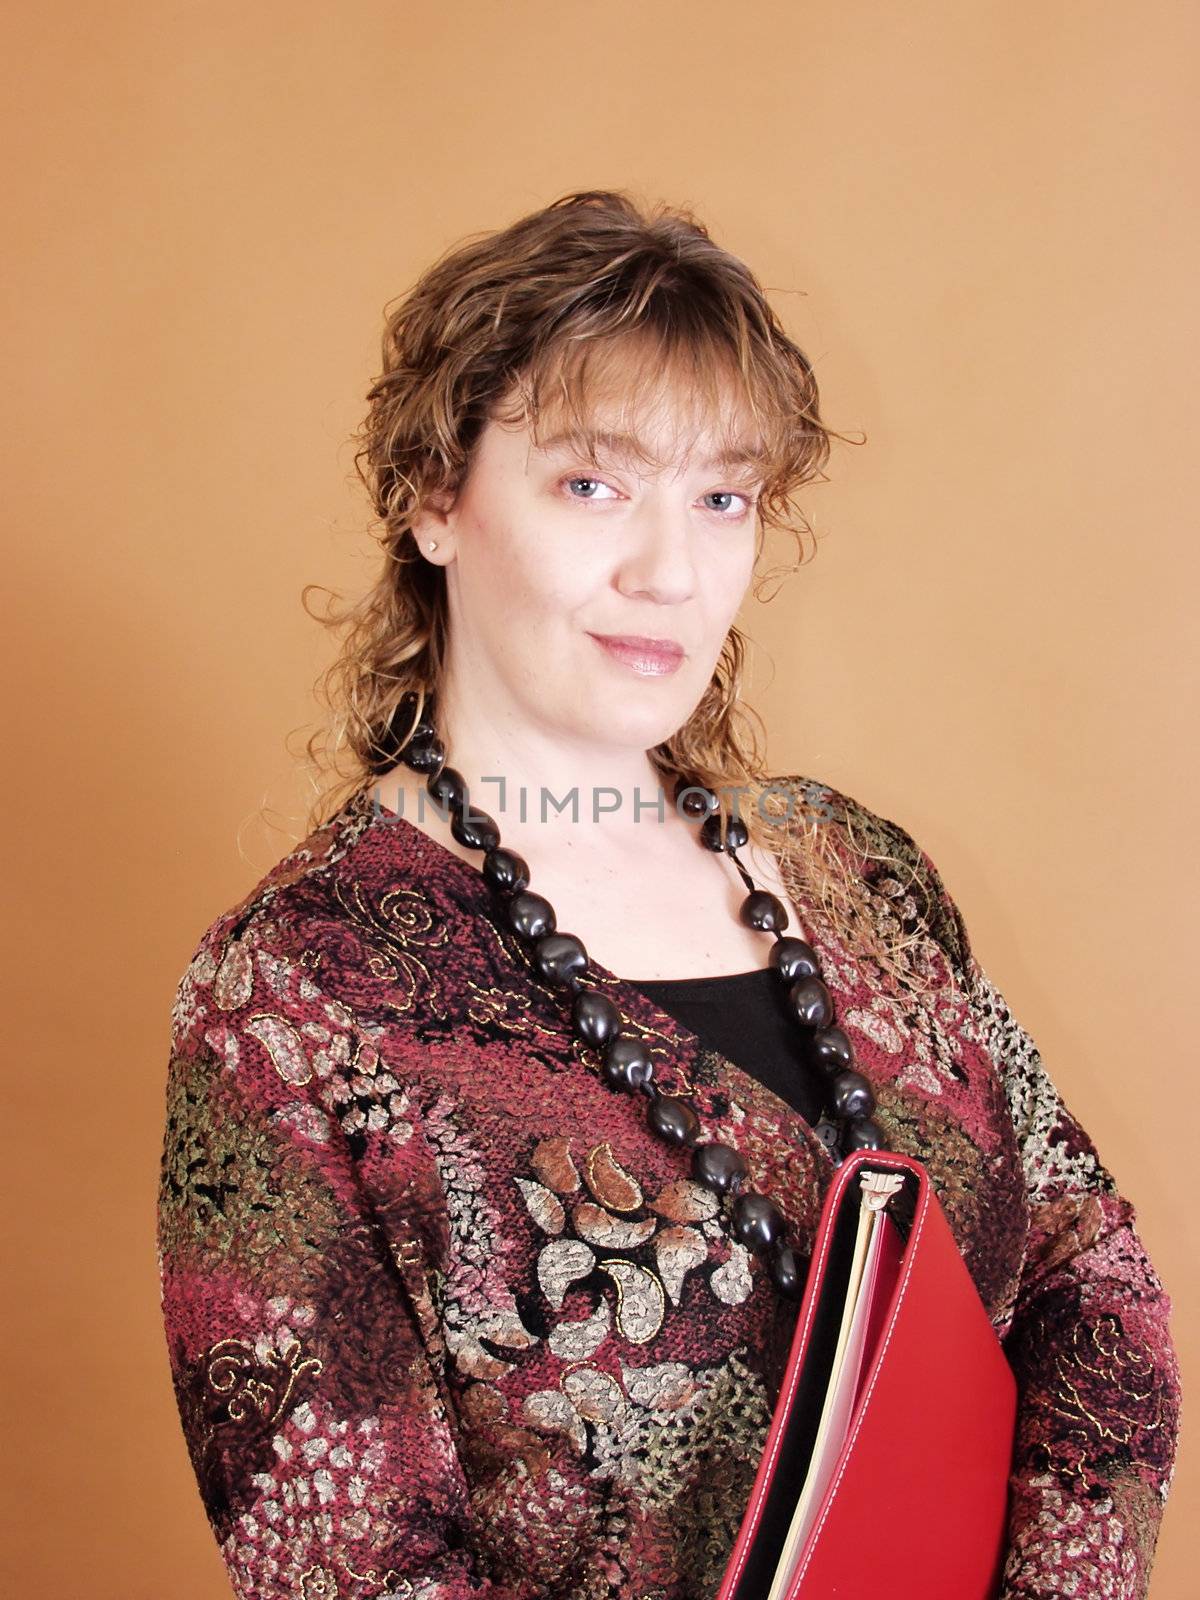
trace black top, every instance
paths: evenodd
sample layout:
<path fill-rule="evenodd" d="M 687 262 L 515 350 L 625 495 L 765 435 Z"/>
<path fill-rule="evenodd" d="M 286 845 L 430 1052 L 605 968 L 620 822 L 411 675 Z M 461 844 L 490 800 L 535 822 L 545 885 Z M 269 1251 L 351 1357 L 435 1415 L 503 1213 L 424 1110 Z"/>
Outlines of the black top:
<path fill-rule="evenodd" d="M 765 967 L 751 971 L 712 977 L 671 980 L 626 979 L 708 1045 L 767 1086 L 815 1126 L 821 1115 L 823 1096 L 821 1081 L 801 1053 L 799 1025 L 786 1011 L 784 988 L 773 968 Z"/>

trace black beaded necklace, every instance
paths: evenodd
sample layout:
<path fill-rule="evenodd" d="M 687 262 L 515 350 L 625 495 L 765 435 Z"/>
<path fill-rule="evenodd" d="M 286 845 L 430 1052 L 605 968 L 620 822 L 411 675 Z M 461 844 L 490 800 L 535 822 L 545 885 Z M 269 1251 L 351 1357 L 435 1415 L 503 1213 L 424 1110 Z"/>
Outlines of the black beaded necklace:
<path fill-rule="evenodd" d="M 785 1299 L 801 1298 L 807 1263 L 786 1240 L 787 1218 L 769 1197 L 747 1186 L 748 1163 L 733 1147 L 703 1139 L 696 1107 L 686 1096 L 663 1094 L 654 1080 L 654 1064 L 643 1041 L 621 1031 L 619 1012 L 608 997 L 586 985 L 587 951 L 576 935 L 558 930 L 552 904 L 529 889 L 530 869 L 520 854 L 501 846 L 498 825 L 490 815 L 471 806 L 462 774 L 446 764 L 447 753 L 432 721 L 426 694 L 425 708 L 398 751 L 399 760 L 426 779 L 426 789 L 440 809 L 449 813 L 452 836 L 465 847 L 485 851 L 481 874 L 503 902 L 508 925 L 529 948 L 534 969 L 544 981 L 571 994 L 573 1032 L 601 1055 L 601 1076 L 612 1089 L 645 1096 L 649 1127 L 667 1143 L 691 1150 L 691 1177 L 727 1202 L 733 1237 L 765 1257 L 773 1284 Z M 716 797 L 709 789 L 679 781 L 675 788 L 676 804 L 691 818 L 705 817 L 698 834 L 703 847 L 727 854 L 749 891 L 738 912 L 743 924 L 775 936 L 768 963 L 787 987 L 787 1006 L 825 1083 L 827 1114 L 814 1130 L 836 1163 L 854 1150 L 886 1148 L 883 1134 L 871 1115 L 876 1105 L 872 1087 L 855 1066 L 851 1040 L 834 1022 L 833 998 L 821 978 L 815 952 L 806 941 L 785 935 L 789 912 L 776 895 L 758 888 L 735 853 L 749 840 L 745 821 L 731 817 L 722 836 Z M 403 699 L 396 720 L 415 707 L 415 696 Z"/>

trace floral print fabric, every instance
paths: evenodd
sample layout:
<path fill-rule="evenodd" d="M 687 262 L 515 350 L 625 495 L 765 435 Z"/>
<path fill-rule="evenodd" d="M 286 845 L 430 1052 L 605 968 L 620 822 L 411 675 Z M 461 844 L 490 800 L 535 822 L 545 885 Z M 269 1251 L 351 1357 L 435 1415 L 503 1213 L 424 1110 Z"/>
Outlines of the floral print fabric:
<path fill-rule="evenodd" d="M 732 1238 L 721 1203 L 687 1176 L 688 1156 L 651 1135 L 639 1104 L 604 1087 L 595 1054 L 573 1037 L 565 998 L 538 979 L 480 872 L 360 792 L 207 929 L 181 977 L 173 1006 L 158 1220 L 163 1316 L 182 1427 L 206 1513 L 240 1600 L 464 1600 L 706 1600 L 715 1595 L 749 1495 L 797 1314 L 774 1290 L 763 1265 Z M 792 872 L 787 885 L 878 1103 L 890 1146 L 923 1159 L 1018 1379 L 1020 1400 L 1004 1600 L 1036 1596 L 1143 1597 L 1176 1447 L 1178 1380 L 1165 1296 L 1136 1234 L 1133 1212 L 1049 1081 L 1036 1048 L 974 957 L 963 921 L 931 861 L 904 830 L 828 786 L 797 776 L 782 780 L 818 803 L 853 869 L 865 916 L 915 932 L 910 981 L 890 974 L 832 930 Z M 588 975 L 650 1049 L 661 1085 L 694 1098 L 706 1135 L 738 1147 L 802 1245 L 811 1238 L 833 1167 L 819 1139 L 790 1106 L 618 977 L 592 963 Z M 914 980 L 950 974 L 950 991 L 931 999 Z"/>

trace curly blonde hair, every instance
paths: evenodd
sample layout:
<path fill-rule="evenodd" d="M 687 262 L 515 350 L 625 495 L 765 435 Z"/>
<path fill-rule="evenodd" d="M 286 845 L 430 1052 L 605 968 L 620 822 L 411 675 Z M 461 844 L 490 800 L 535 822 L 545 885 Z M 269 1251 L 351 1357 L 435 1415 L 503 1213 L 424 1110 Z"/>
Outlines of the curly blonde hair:
<path fill-rule="evenodd" d="M 644 383 L 657 389 L 665 375 L 732 449 L 732 413 L 747 410 L 757 426 L 758 522 L 754 594 L 802 566 L 810 527 L 794 498 L 803 486 L 822 480 L 835 432 L 820 419 L 817 384 L 810 361 L 784 330 L 749 268 L 717 244 L 693 214 L 664 206 L 643 210 L 623 191 L 571 192 L 501 230 L 472 236 L 434 262 L 385 314 L 381 373 L 369 388 L 367 414 L 356 436 L 355 468 L 369 494 L 384 560 L 375 583 L 358 599 L 315 618 L 343 635 L 339 654 L 315 685 L 330 718 L 306 743 L 309 764 L 330 774 L 308 817 L 318 827 L 392 766 L 430 700 L 435 707 L 447 660 L 448 616 L 444 570 L 419 555 L 411 524 L 424 506 L 460 490 L 485 423 L 529 424 L 537 440 L 550 411 L 592 461 L 587 419 L 606 384 L 634 411 Z M 793 865 L 835 926 L 857 921 L 858 944 L 892 968 L 900 949 L 888 936 L 905 930 L 888 912 L 861 922 L 853 858 L 871 850 L 860 840 L 847 856 L 835 845 L 827 790 L 804 782 L 782 797 L 766 769 L 758 715 L 741 698 L 747 638 L 731 625 L 708 688 L 684 725 L 648 753 L 668 795 L 683 785 L 704 785 L 719 797 L 723 830 L 735 806 L 753 841 Z M 798 551 L 792 564 L 758 572 L 766 536 L 774 528 L 793 535 Z"/>

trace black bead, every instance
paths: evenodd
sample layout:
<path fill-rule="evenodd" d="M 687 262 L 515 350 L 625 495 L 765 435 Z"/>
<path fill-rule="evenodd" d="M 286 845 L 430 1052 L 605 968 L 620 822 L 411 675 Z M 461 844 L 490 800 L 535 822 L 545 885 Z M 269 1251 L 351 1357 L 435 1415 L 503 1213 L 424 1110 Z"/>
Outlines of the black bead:
<path fill-rule="evenodd" d="M 742 818 L 731 816 L 728 823 L 725 834 L 725 848 L 735 850 L 745 847 L 749 839 L 749 833 L 748 826 Z"/>
<path fill-rule="evenodd" d="M 430 775 L 426 782 L 426 789 L 437 806 L 444 812 L 451 812 L 462 807 L 465 803 L 467 794 L 466 782 L 462 774 L 454 767 L 444 766 L 439 773 Z"/>
<path fill-rule="evenodd" d="M 556 931 L 540 938 L 533 947 L 533 959 L 539 975 L 548 982 L 561 987 L 566 987 L 572 977 L 577 978 L 587 969 L 588 959 L 586 948 L 576 936 L 567 932 Z"/>
<path fill-rule="evenodd" d="M 815 977 L 807 977 L 792 985 L 788 995 L 788 1001 L 798 1021 L 816 1028 L 824 1028 L 832 1021 L 834 1010 L 831 996 L 823 981 Z"/>
<path fill-rule="evenodd" d="M 816 955 L 811 946 L 803 939 L 787 936 L 777 941 L 770 952 L 769 964 L 776 969 L 785 981 L 794 982 L 807 977 L 819 977 L 819 969 Z"/>
<path fill-rule="evenodd" d="M 719 1143 L 712 1142 L 698 1145 L 692 1159 L 692 1172 L 695 1179 L 706 1187 L 719 1194 L 737 1191 L 748 1172 L 747 1164 L 743 1156 L 733 1148 Z"/>
<path fill-rule="evenodd" d="M 434 698 L 428 691 L 425 695 L 421 715 L 411 731 L 410 737 L 423 737 L 426 733 L 436 732 L 434 724 Z M 419 697 L 417 691 L 409 690 L 402 695 L 393 716 L 393 720 L 398 722 L 408 718 L 416 711 Z"/>
<path fill-rule="evenodd" d="M 810 1042 L 810 1049 L 814 1062 L 827 1073 L 837 1073 L 851 1068 L 855 1062 L 852 1044 L 845 1032 L 838 1026 L 828 1026 L 815 1030 Z"/>
<path fill-rule="evenodd" d="M 446 750 L 441 740 L 432 734 L 422 738 L 414 738 L 405 749 L 404 761 L 411 769 L 419 773 L 431 773 L 440 769 L 444 764 L 446 757 Z"/>
<path fill-rule="evenodd" d="M 572 1018 L 575 1031 L 584 1043 L 596 1049 L 600 1049 L 619 1032 L 620 1018 L 618 1011 L 609 999 L 598 991 L 584 988 L 577 993 L 572 1008 Z"/>
<path fill-rule="evenodd" d="M 456 809 L 451 816 L 451 833 L 457 841 L 471 848 L 487 851 L 497 847 L 500 841 L 500 833 L 498 825 L 490 815 L 478 809 Z"/>
<path fill-rule="evenodd" d="M 690 1105 L 678 1097 L 658 1095 L 651 1102 L 647 1120 L 652 1130 L 667 1143 L 682 1145 L 694 1143 L 700 1131 L 700 1123 L 697 1115 Z"/>
<path fill-rule="evenodd" d="M 837 1124 L 827 1118 L 823 1118 L 815 1124 L 813 1131 L 818 1139 L 831 1154 L 840 1148 L 841 1132 Z"/>
<path fill-rule="evenodd" d="M 786 928 L 789 919 L 786 908 L 778 897 L 764 890 L 754 890 L 745 897 L 740 908 L 740 918 L 745 925 L 760 931 L 771 932 Z"/>
<path fill-rule="evenodd" d="M 646 1046 L 634 1036 L 619 1033 L 610 1039 L 604 1052 L 603 1075 L 610 1087 L 626 1091 L 647 1090 L 653 1080 L 654 1066 Z"/>
<path fill-rule="evenodd" d="M 545 898 L 529 890 L 523 890 L 515 895 L 508 904 L 507 913 L 509 924 L 520 937 L 528 941 L 532 941 L 556 930 L 556 917 L 553 907 Z"/>
<path fill-rule="evenodd" d="M 844 1070 L 835 1076 L 829 1086 L 830 1105 L 835 1114 L 844 1118 L 868 1118 L 875 1107 L 875 1099 L 869 1081 L 861 1074 L 852 1070 Z"/>
<path fill-rule="evenodd" d="M 399 729 L 404 728 L 404 745 L 399 746 L 402 754 L 405 745 L 415 740 L 423 740 L 436 734 L 436 729 L 432 697 L 427 694 L 420 717 L 411 726 L 407 726 L 417 707 L 418 697 L 413 691 L 407 691 L 400 699 L 389 723 L 389 729 L 398 743 Z"/>
<path fill-rule="evenodd" d="M 843 1149 L 847 1155 L 857 1150 L 879 1150 L 887 1148 L 883 1133 L 875 1122 L 868 1118 L 852 1120 L 847 1126 L 843 1139 Z"/>
<path fill-rule="evenodd" d="M 744 846 L 748 839 L 748 830 L 744 821 L 739 817 L 730 816 L 723 839 L 721 831 L 721 816 L 719 811 L 711 813 L 702 825 L 700 832 L 702 842 L 707 848 L 716 852 L 722 852 L 727 846 L 736 850 Z"/>
<path fill-rule="evenodd" d="M 771 1199 L 755 1191 L 748 1191 L 739 1195 L 732 1206 L 732 1228 L 735 1235 L 744 1245 L 757 1250 L 767 1250 L 784 1233 L 785 1221 L 782 1213 Z"/>
<path fill-rule="evenodd" d="M 802 1298 L 807 1272 L 807 1259 L 801 1256 L 788 1244 L 777 1241 L 770 1251 L 768 1257 L 768 1266 L 772 1281 L 779 1292 L 786 1298 L 796 1300 Z"/>
<path fill-rule="evenodd" d="M 688 785 L 681 782 L 676 786 L 675 797 L 678 809 L 685 815 L 693 818 L 707 817 L 716 805 L 716 799 L 711 792 L 700 785 Z"/>
<path fill-rule="evenodd" d="M 488 851 L 482 863 L 482 873 L 492 888 L 505 893 L 515 893 L 527 887 L 530 879 L 530 870 L 526 861 L 517 853 L 505 847 L 497 846 Z"/>

